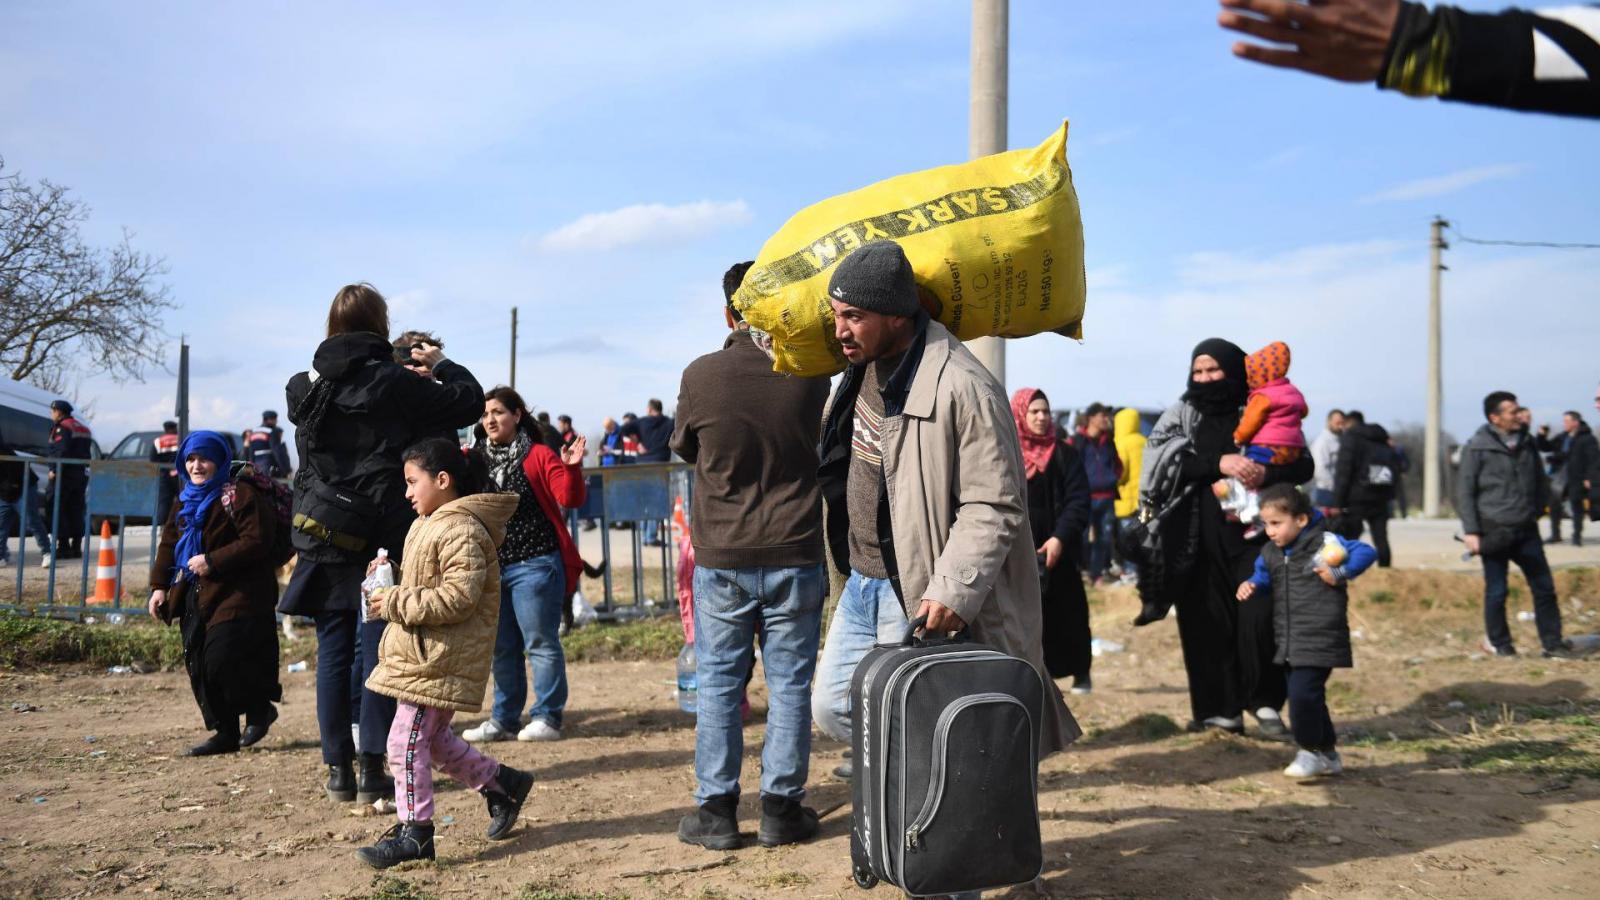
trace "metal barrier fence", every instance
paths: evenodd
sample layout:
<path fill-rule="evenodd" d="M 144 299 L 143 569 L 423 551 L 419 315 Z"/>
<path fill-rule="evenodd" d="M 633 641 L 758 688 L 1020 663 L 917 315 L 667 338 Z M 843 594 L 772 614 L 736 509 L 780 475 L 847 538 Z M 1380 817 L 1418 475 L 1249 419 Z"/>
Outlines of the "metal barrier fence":
<path fill-rule="evenodd" d="M 640 463 L 583 470 L 588 487 L 586 504 L 569 514 L 569 522 L 596 521 L 600 527 L 602 554 L 606 564 L 603 576 L 604 600 L 595 607 L 602 618 L 618 618 L 649 613 L 644 601 L 647 594 L 644 533 L 653 522 L 660 539 L 661 606 L 675 609 L 677 557 L 671 536 L 671 520 L 676 502 L 683 501 L 686 517 L 693 491 L 693 468 L 685 463 Z M 611 523 L 632 523 L 628 532 L 634 604 L 630 607 L 617 605 L 614 582 Z M 581 532 L 573 528 L 575 541 Z"/>
<path fill-rule="evenodd" d="M 40 615 L 82 618 L 96 611 L 111 615 L 145 612 L 143 603 L 124 604 L 124 568 L 130 519 L 149 519 L 148 553 L 152 559 L 155 554 L 160 465 L 144 461 L 55 459 L 35 457 L 0 456 L 0 466 L 20 466 L 22 476 L 18 498 L 0 497 L 0 535 L 8 549 L 14 521 L 19 545 L 11 560 L 16 572 L 6 580 L 12 589 L 9 598 L 0 593 L 0 608 Z M 105 603 L 92 603 L 90 572 L 99 534 L 94 525 L 107 521 L 114 522 L 117 561 L 112 597 Z M 62 511 L 79 505 L 76 472 L 83 472 L 82 521 L 65 522 Z M 61 602 L 74 568 L 78 577 L 77 604 Z M 49 553 L 42 578 L 29 578 L 31 561 Z M 82 557 L 63 557 L 67 538 L 81 539 Z M 30 539 L 35 552 L 30 554 Z"/>
<path fill-rule="evenodd" d="M 78 619 L 146 614 L 143 599 L 144 574 L 155 557 L 164 510 L 159 510 L 161 465 L 139 460 L 64 460 L 0 455 L 0 466 L 22 464 L 21 495 L 13 502 L 0 495 L 0 544 L 10 549 L 12 522 L 16 522 L 17 550 L 10 555 L 14 573 L 0 579 L 0 609 L 25 614 Z M 646 463 L 583 470 L 589 491 L 585 505 L 569 512 L 568 522 L 575 541 L 580 540 L 579 522 L 598 522 L 604 568 L 602 601 L 594 606 L 602 620 L 629 618 L 675 609 L 678 558 L 671 537 L 671 521 L 677 500 L 689 508 L 693 487 L 692 467 L 682 463 Z M 99 546 L 97 525 L 112 521 L 116 555 L 114 592 L 108 602 L 94 603 L 92 571 Z M 86 472 L 82 522 L 77 529 L 51 527 L 77 502 L 64 490 L 42 490 L 51 482 L 63 486 L 71 466 Z M 626 558 L 631 567 L 632 604 L 618 603 L 612 523 L 629 523 Z M 57 537 L 79 530 L 83 557 L 63 559 L 60 552 L 52 552 L 48 566 L 36 564 L 45 548 L 61 550 Z M 130 568 L 128 538 L 148 519 L 147 557 Z M 645 533 L 653 524 L 660 537 L 659 569 L 646 560 L 653 548 L 644 544 Z M 657 604 L 646 603 L 659 572 L 661 593 Z M 76 595 L 69 589 L 76 574 Z"/>

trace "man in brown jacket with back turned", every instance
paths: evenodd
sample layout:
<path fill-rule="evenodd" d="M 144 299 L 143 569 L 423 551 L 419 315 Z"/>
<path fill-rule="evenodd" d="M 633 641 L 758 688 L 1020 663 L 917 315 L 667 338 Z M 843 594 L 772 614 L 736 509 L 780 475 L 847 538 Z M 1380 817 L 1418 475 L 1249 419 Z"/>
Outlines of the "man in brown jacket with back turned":
<path fill-rule="evenodd" d="M 829 285 L 836 334 L 849 366 L 824 417 L 819 481 L 827 506 L 825 531 L 835 565 L 849 577 L 832 618 L 812 700 L 817 726 L 831 737 L 846 742 L 851 737 L 850 683 L 857 663 L 876 642 L 900 641 L 910 618 L 926 617 L 926 632 L 940 634 L 970 628 L 971 638 L 1031 663 L 1047 686 L 1039 757 L 1063 748 L 1081 733 L 1044 666 L 1038 566 L 1028 517 L 1020 442 L 1002 386 L 957 339 L 920 309 L 910 262 L 892 240 L 865 244 L 840 263 Z"/>
<path fill-rule="evenodd" d="M 722 350 L 697 358 L 683 373 L 671 449 L 696 467 L 690 531 L 695 552 L 694 622 L 697 669 L 696 811 L 682 818 L 679 839 L 717 851 L 741 846 L 736 817 L 742 749 L 741 695 L 753 662 L 753 642 L 760 634 L 769 699 L 761 771 L 761 818 L 756 840 L 766 847 L 803 841 L 817 832 L 818 814 L 803 805 L 811 741 L 811 690 L 826 592 L 816 445 L 828 380 L 775 374 L 770 359 L 758 348 L 730 301 L 751 263 L 740 263 L 723 276 L 730 333 Z"/>

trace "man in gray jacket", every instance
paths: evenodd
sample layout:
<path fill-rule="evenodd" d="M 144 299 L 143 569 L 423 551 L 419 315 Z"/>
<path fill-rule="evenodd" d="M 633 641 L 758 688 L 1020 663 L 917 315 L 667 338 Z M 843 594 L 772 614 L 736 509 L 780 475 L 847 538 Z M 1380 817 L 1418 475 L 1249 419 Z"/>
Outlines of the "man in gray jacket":
<path fill-rule="evenodd" d="M 972 638 L 1032 663 L 1047 686 L 1039 757 L 1063 748 L 1081 733 L 1044 667 L 1038 565 L 1029 524 L 1020 440 L 1002 387 L 949 331 L 922 311 L 909 261 L 895 242 L 875 240 L 841 261 L 828 286 L 838 339 L 849 366 L 833 396 L 823 422 L 818 480 L 826 503 L 825 534 L 836 568 L 849 576 L 830 624 L 813 695 L 813 714 L 820 729 L 841 742 L 851 739 L 850 683 L 857 664 L 875 642 L 901 640 L 909 619 L 925 616 L 928 634 L 945 634 L 969 627 Z"/>
<path fill-rule="evenodd" d="M 1526 577 L 1533 597 L 1537 628 L 1545 657 L 1569 657 L 1573 647 L 1562 638 L 1561 616 L 1552 575 L 1536 523 L 1549 498 L 1549 484 L 1532 438 L 1519 420 L 1517 397 L 1506 391 L 1495 391 L 1484 399 L 1484 411 L 1488 422 L 1475 433 L 1463 449 L 1457 483 L 1457 505 L 1468 550 L 1481 557 L 1485 578 L 1485 650 L 1503 658 L 1516 655 L 1505 611 L 1509 563 L 1514 561 Z"/>

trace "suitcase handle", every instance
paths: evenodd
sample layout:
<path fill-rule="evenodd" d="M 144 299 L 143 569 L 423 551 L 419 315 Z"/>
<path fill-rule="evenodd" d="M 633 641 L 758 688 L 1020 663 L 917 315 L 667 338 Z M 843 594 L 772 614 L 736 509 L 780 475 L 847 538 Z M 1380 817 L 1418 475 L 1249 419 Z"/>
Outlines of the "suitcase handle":
<path fill-rule="evenodd" d="M 970 626 L 966 625 L 952 637 L 919 638 L 916 632 L 925 627 L 928 617 L 924 615 L 917 617 L 909 622 L 901 646 L 910 647 L 933 647 L 966 642 L 970 641 Z"/>

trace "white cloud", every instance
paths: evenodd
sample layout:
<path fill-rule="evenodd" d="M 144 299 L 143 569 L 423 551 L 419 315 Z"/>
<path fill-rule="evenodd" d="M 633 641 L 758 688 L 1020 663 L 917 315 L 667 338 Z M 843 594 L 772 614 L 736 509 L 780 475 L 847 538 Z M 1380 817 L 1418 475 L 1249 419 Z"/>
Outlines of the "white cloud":
<path fill-rule="evenodd" d="M 1528 170 L 1528 166 L 1521 164 L 1501 164 L 1463 170 L 1439 176 L 1409 181 L 1363 197 L 1359 202 L 1367 204 L 1391 201 L 1406 201 L 1445 195 L 1488 181 L 1516 176 Z"/>
<path fill-rule="evenodd" d="M 537 246 L 545 251 L 560 252 L 606 251 L 630 245 L 676 243 L 691 239 L 720 228 L 743 224 L 752 220 L 749 208 L 743 200 L 724 202 L 704 200 L 673 206 L 661 204 L 638 204 L 611 211 L 586 214 L 538 239 Z"/>

